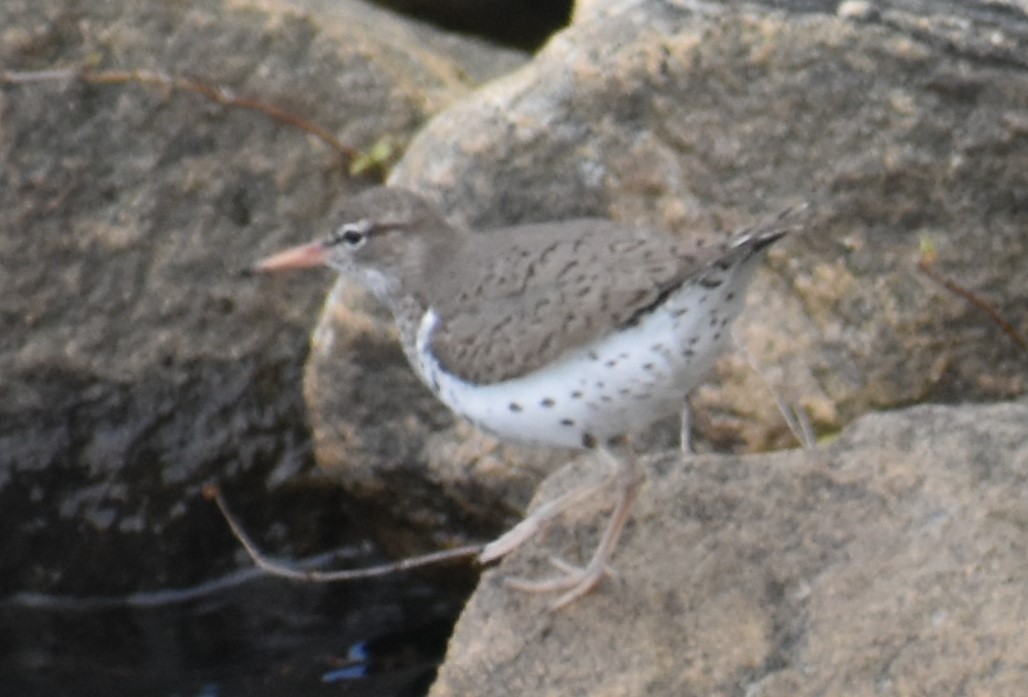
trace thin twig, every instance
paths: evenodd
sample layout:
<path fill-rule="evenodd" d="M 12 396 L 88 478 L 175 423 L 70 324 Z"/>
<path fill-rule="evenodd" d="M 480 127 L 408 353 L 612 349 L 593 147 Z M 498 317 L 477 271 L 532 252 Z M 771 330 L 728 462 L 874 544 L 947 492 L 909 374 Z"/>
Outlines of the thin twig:
<path fill-rule="evenodd" d="M 78 612 L 91 612 L 123 607 L 144 608 L 154 608 L 171 606 L 197 600 L 266 577 L 259 568 L 248 567 L 196 585 L 183 588 L 173 588 L 137 592 L 119 596 L 74 596 L 29 592 L 18 592 L 0 601 L 0 607 L 21 607 Z M 334 561 L 366 555 L 367 551 L 363 546 L 356 547 L 350 546 L 302 560 L 301 565 L 318 568 Z"/>
<path fill-rule="evenodd" d="M 936 256 L 934 248 L 929 240 L 922 238 L 920 248 L 920 258 L 918 264 L 918 269 L 932 280 L 946 289 L 964 299 L 983 313 L 1023 350 L 1028 351 L 1028 342 L 1011 323 L 1006 320 L 992 305 L 971 291 L 945 276 L 934 268 L 934 264 Z"/>
<path fill-rule="evenodd" d="M 229 89 L 208 84 L 196 79 L 176 77 L 161 72 L 142 70 L 117 70 L 97 71 L 86 69 L 58 69 L 35 71 L 0 71 L 0 84 L 24 84 L 46 81 L 64 81 L 77 79 L 90 84 L 131 84 L 154 85 L 168 89 L 192 92 L 219 104 L 240 108 L 260 113 L 280 123 L 304 130 L 325 143 L 342 155 L 348 163 L 362 156 L 360 151 L 344 144 L 329 130 L 285 109 L 252 98 L 237 96 Z"/>
<path fill-rule="evenodd" d="M 311 570 L 299 568 L 269 559 L 255 544 L 229 509 L 220 489 L 215 485 L 208 485 L 203 492 L 205 497 L 215 502 L 228 524 L 234 536 L 238 539 L 257 567 L 272 575 L 299 581 L 321 583 L 356 580 L 384 576 L 455 559 L 479 555 L 484 547 L 480 544 L 467 545 L 460 547 L 407 558 L 397 561 L 363 569 L 328 571 Z"/>

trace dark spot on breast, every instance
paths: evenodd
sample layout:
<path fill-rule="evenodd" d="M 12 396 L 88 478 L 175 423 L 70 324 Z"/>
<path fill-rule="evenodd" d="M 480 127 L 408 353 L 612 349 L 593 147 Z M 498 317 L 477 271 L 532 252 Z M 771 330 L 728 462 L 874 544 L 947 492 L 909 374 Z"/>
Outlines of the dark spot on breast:
<path fill-rule="evenodd" d="M 727 301 L 731 301 L 735 299 L 735 293 L 733 292 L 728 292 L 726 295 L 726 299 Z"/>
<path fill-rule="evenodd" d="M 587 354 L 587 355 L 590 360 L 596 361 L 600 360 L 598 355 L 595 351 L 590 350 Z"/>
<path fill-rule="evenodd" d="M 605 367 L 612 368 L 616 367 L 617 365 L 617 361 L 612 359 L 613 360 L 609 360 L 604 363 Z"/>
<path fill-rule="evenodd" d="M 521 405 L 515 402 L 510 402 L 507 408 L 512 412 L 517 413 L 523 411 L 523 409 Z"/>
<path fill-rule="evenodd" d="M 575 422 L 573 419 L 566 418 L 562 419 L 561 418 L 560 424 L 563 426 L 567 427 L 571 427 L 575 426 Z"/>
<path fill-rule="evenodd" d="M 582 446 L 585 448 L 594 448 L 596 445 L 596 438 L 591 434 L 587 432 L 582 435 Z"/>
<path fill-rule="evenodd" d="M 655 365 L 651 362 L 647 362 L 649 363 L 645 363 L 642 367 L 643 370 L 648 372 L 654 370 Z"/>
<path fill-rule="evenodd" d="M 673 317 L 677 318 L 682 316 L 688 312 L 688 307 L 683 306 L 673 311 L 672 314 Z"/>
<path fill-rule="evenodd" d="M 551 398 L 547 397 L 540 401 L 540 406 L 546 408 L 550 408 L 555 405 L 555 401 Z"/>
<path fill-rule="evenodd" d="M 582 392 L 576 390 L 571 393 L 570 396 L 573 399 L 581 399 L 583 396 Z"/>

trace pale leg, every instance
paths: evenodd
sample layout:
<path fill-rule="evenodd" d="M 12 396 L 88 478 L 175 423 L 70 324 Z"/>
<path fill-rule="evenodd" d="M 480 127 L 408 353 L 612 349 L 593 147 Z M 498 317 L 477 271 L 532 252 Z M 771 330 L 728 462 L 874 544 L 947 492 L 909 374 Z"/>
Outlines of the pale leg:
<path fill-rule="evenodd" d="M 486 545 L 479 557 L 480 563 L 486 564 L 501 558 L 512 552 L 533 537 L 549 522 L 580 502 L 590 498 L 616 481 L 619 471 L 618 464 L 608 452 L 600 451 L 608 456 L 602 459 L 608 466 L 613 465 L 611 471 L 598 480 L 586 483 L 540 506 L 514 527 L 495 540 Z"/>
<path fill-rule="evenodd" d="M 680 430 L 680 452 L 684 454 L 693 454 L 691 438 L 691 408 L 687 397 L 683 402 L 681 413 Z"/>
<path fill-rule="evenodd" d="M 639 493 L 642 477 L 637 468 L 634 455 L 626 452 L 626 459 L 617 459 L 611 452 L 605 450 L 600 453 L 617 465 L 616 477 L 618 500 L 615 509 L 589 562 L 583 567 L 576 567 L 560 560 L 550 560 L 563 574 L 543 580 L 507 579 L 507 585 L 516 589 L 529 592 L 565 592 L 551 605 L 552 609 L 560 609 L 592 590 L 608 572 L 608 564 Z"/>

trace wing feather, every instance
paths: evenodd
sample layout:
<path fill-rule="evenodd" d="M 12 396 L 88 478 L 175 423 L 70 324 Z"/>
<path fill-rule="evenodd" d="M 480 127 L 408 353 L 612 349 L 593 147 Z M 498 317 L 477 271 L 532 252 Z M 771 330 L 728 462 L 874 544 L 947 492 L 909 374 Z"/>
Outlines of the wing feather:
<path fill-rule="evenodd" d="M 469 279 L 463 272 L 464 283 L 442 296 L 448 299 L 435 307 L 439 319 L 429 346 L 444 369 L 471 383 L 488 384 L 509 379 L 535 371 L 565 353 L 592 341 L 613 326 L 622 326 L 703 267 L 718 252 L 706 253 L 703 248 L 689 249 L 679 241 L 644 230 L 633 231 L 606 221 L 574 221 L 555 226 L 508 229 L 502 256 L 489 258 L 487 239 L 480 242 L 476 259 L 462 260 L 480 271 Z"/>

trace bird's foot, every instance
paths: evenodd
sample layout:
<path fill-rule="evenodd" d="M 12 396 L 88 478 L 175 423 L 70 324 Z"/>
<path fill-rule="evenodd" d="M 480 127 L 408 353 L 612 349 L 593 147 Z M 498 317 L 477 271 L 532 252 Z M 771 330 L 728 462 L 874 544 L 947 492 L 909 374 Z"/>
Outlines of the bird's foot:
<path fill-rule="evenodd" d="M 487 544 L 479 556 L 479 562 L 485 564 L 500 559 L 516 549 L 540 532 L 549 522 L 580 502 L 590 498 L 595 494 L 611 485 L 615 480 L 615 474 L 613 473 L 597 481 L 587 483 L 544 504 L 531 513 L 522 521 L 495 540 Z"/>
<path fill-rule="evenodd" d="M 642 479 L 635 470 L 634 461 L 626 465 L 621 463 L 615 480 L 618 484 L 619 495 L 617 505 L 589 562 L 583 567 L 575 566 L 559 559 L 551 558 L 550 562 L 561 571 L 561 575 L 539 580 L 512 578 L 506 580 L 506 585 L 517 590 L 536 593 L 563 593 L 550 605 L 553 610 L 561 609 L 589 592 L 596 587 L 603 577 L 611 572 L 609 562 L 638 495 Z"/>
<path fill-rule="evenodd" d="M 551 557 L 549 561 L 562 573 L 553 577 L 542 579 L 529 579 L 513 577 L 504 580 L 505 585 L 516 590 L 532 593 L 562 593 L 550 606 L 551 610 L 561 609 L 591 591 L 607 575 L 615 575 L 605 559 L 599 559 L 595 556 L 586 566 L 576 566 L 556 557 Z"/>

